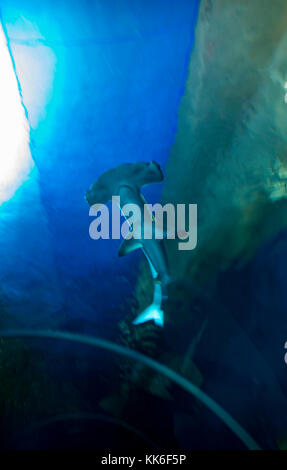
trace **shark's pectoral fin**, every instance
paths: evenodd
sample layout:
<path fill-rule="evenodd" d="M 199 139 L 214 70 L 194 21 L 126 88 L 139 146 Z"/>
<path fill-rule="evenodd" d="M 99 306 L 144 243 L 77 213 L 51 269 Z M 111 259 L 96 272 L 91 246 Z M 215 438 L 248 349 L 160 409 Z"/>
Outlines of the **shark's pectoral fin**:
<path fill-rule="evenodd" d="M 124 239 L 119 249 L 118 256 L 120 257 L 124 256 L 137 249 L 142 248 L 142 245 L 139 240 L 137 240 L 133 238 L 129 239 Z"/>

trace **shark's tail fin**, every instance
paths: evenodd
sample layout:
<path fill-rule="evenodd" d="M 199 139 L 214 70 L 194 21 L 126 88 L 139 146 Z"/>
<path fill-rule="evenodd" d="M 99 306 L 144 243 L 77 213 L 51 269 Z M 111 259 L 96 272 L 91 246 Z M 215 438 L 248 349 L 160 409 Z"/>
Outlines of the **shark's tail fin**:
<path fill-rule="evenodd" d="M 156 281 L 155 284 L 153 303 L 149 306 L 138 316 L 136 318 L 133 322 L 133 324 L 137 325 L 153 320 L 156 325 L 162 327 L 164 326 L 164 313 L 161 308 L 162 298 L 162 288 L 161 283 Z"/>
<path fill-rule="evenodd" d="M 144 323 L 153 320 L 156 325 L 162 327 L 164 326 L 164 314 L 163 310 L 161 310 L 160 306 L 154 303 L 148 307 L 140 314 L 139 314 L 133 322 L 134 325 L 136 325 Z"/>

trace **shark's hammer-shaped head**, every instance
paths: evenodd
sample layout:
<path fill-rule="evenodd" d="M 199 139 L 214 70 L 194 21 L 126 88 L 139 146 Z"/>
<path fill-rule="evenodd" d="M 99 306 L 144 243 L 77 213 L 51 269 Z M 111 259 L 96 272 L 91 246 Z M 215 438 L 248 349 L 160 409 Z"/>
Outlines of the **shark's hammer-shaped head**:
<path fill-rule="evenodd" d="M 142 162 L 123 164 L 104 173 L 96 180 L 86 194 L 86 199 L 89 205 L 98 204 L 105 204 L 114 196 L 119 195 L 120 186 L 128 186 L 139 190 L 141 187 L 149 184 L 161 182 L 163 179 L 163 174 L 159 165 L 155 161 L 150 162 Z"/>

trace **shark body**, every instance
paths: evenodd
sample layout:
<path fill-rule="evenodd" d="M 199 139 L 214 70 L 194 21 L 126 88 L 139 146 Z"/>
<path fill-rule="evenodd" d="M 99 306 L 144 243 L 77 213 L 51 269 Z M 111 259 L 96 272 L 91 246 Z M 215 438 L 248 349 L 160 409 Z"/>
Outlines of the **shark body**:
<path fill-rule="evenodd" d="M 133 164 L 124 164 L 106 172 L 94 183 L 86 194 L 86 198 L 89 205 L 105 203 L 109 201 L 114 196 L 120 196 L 120 207 L 123 214 L 127 219 L 128 215 L 125 211 L 125 207 L 130 204 L 136 205 L 140 212 L 139 224 L 133 221 L 133 229 L 134 237 L 124 239 L 119 251 L 119 256 L 123 256 L 139 248 L 142 249 L 149 263 L 154 281 L 154 295 L 152 304 L 148 307 L 134 320 L 133 324 L 140 324 L 152 320 L 159 326 L 164 326 L 164 313 L 162 309 L 162 302 L 167 296 L 167 289 L 170 279 L 166 253 L 163 240 L 153 238 L 146 238 L 144 235 L 143 221 L 152 226 L 153 218 L 151 212 L 147 218 L 146 202 L 141 192 L 141 187 L 150 184 L 163 181 L 163 174 L 159 165 L 153 161 L 148 163 L 140 162 Z"/>

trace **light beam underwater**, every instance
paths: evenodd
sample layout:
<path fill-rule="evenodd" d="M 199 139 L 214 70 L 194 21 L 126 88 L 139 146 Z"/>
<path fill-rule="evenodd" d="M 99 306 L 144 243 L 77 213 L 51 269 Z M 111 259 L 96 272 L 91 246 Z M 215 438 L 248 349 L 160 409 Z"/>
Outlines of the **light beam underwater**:
<path fill-rule="evenodd" d="M 0 15 L 0 121 L 0 204 L 5 201 L 9 200 L 14 194 L 16 190 L 27 176 L 33 164 L 29 146 L 29 126 L 21 97 L 20 89 L 15 70 L 12 57 L 10 52 L 4 26 Z"/>

